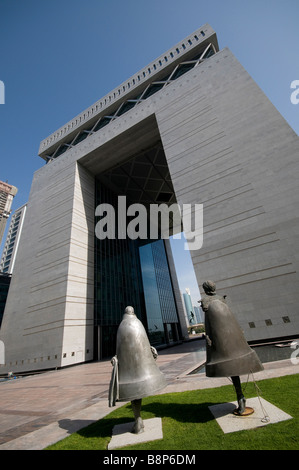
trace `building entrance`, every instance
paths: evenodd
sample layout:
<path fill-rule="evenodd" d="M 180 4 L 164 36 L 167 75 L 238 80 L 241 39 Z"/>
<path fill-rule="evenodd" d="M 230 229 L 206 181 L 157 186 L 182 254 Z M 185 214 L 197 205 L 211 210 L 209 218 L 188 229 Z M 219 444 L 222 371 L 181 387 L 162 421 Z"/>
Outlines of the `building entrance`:
<path fill-rule="evenodd" d="M 131 239 L 128 233 L 124 238 L 119 225 L 118 204 L 120 196 L 126 196 L 126 208 L 133 204 L 141 204 L 150 214 L 150 206 L 154 204 L 166 209 L 176 202 L 171 178 L 161 142 L 157 142 L 123 163 L 98 175 L 96 179 L 96 206 L 108 204 L 112 206 L 116 215 L 113 221 L 113 237 L 107 228 L 107 236 L 102 239 L 95 237 L 95 353 L 97 359 L 112 356 L 115 352 L 115 341 L 117 328 L 121 320 L 126 306 L 132 305 L 137 316 L 145 326 L 151 344 L 156 347 L 179 341 L 181 333 L 178 311 L 180 307 L 173 285 L 177 283 L 175 271 L 170 267 L 167 250 L 165 244 L 169 241 L 161 239 L 161 229 L 157 226 L 157 239 L 150 239 L 151 219 L 146 220 L 146 233 L 143 238 Z M 166 210 L 170 229 L 173 232 L 173 213 Z"/>

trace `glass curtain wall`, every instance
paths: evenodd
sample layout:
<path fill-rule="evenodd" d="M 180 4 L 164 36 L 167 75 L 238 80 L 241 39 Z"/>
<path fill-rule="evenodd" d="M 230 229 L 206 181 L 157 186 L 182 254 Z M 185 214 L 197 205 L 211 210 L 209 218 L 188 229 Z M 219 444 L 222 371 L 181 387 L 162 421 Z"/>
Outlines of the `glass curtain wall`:
<path fill-rule="evenodd" d="M 141 320 L 146 330 L 151 344 L 156 347 L 170 343 L 179 339 L 179 333 L 180 328 L 166 253 L 163 240 L 143 240 L 119 239 L 116 235 L 115 239 L 108 239 L 100 240 L 95 236 L 95 358 L 102 358 L 111 357 L 115 354 L 117 329 L 122 319 L 125 307 L 129 305 L 133 306 L 137 317 Z M 99 181 L 96 181 L 96 208 L 99 204 L 106 203 L 111 204 L 115 209 L 117 215 L 117 195 Z M 117 235 L 117 216 L 115 216 L 115 223 Z"/>
<path fill-rule="evenodd" d="M 147 316 L 148 324 L 148 333 L 150 340 L 153 345 L 160 345 L 164 343 L 170 343 L 179 339 L 179 323 L 167 258 L 163 240 L 157 240 L 139 248 L 140 254 L 142 277 Z"/>
<path fill-rule="evenodd" d="M 152 248 L 152 244 L 147 244 L 139 248 L 144 295 L 148 320 L 148 334 L 150 342 L 153 346 L 160 345 L 166 343 L 163 321 L 158 288 L 156 275 L 153 255 Z"/>
<path fill-rule="evenodd" d="M 101 358 L 112 356 L 115 354 L 116 346 L 116 335 L 118 326 L 122 319 L 126 307 L 130 305 L 134 308 L 136 315 L 146 327 L 146 318 L 143 295 L 139 258 L 138 246 L 134 240 L 126 239 L 108 239 L 100 240 L 95 236 L 95 319 L 96 335 L 100 335 L 100 338 L 95 338 L 95 344 L 100 344 L 100 354 Z M 111 191 L 99 182 L 96 182 L 96 206 L 103 203 L 108 203 L 117 208 L 117 196 Z"/>
<path fill-rule="evenodd" d="M 0 327 L 1 329 L 2 318 L 3 318 L 6 302 L 7 297 L 11 279 L 11 275 L 5 274 L 0 273 Z"/>

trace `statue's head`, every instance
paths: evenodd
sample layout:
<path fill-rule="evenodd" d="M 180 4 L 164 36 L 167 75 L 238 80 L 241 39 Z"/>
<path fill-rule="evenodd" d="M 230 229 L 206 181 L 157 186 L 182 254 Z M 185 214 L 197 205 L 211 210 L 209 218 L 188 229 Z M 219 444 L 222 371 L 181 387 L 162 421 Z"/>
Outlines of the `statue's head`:
<path fill-rule="evenodd" d="M 212 295 L 214 294 L 216 290 L 216 285 L 214 281 L 208 280 L 209 281 L 205 281 L 202 285 L 203 288 L 205 293 L 208 295 Z"/>
<path fill-rule="evenodd" d="M 127 306 L 124 313 L 127 314 L 132 315 L 136 314 L 134 312 L 134 308 L 131 306 Z"/>

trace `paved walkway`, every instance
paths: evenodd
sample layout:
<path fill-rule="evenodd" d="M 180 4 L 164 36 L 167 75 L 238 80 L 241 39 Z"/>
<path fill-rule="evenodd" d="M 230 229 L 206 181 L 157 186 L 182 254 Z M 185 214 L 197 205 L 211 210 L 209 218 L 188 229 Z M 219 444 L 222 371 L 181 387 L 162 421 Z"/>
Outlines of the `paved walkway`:
<path fill-rule="evenodd" d="M 116 408 L 108 408 L 108 391 L 112 368 L 111 364 L 109 360 L 79 365 L 72 367 L 11 380 L 0 383 L 0 450 L 40 450 L 66 437 L 76 431 L 103 417 Z M 204 373 L 189 375 L 187 374 L 205 361 L 205 340 L 193 340 L 159 352 L 157 362 L 166 377 L 168 385 L 161 393 L 176 392 L 214 387 L 229 384 L 229 380 L 225 378 L 207 378 Z M 299 373 L 299 365 L 294 365 L 288 360 L 280 361 L 265 364 L 265 370 L 255 374 L 255 380 Z M 123 406 L 123 402 L 116 405 Z"/>

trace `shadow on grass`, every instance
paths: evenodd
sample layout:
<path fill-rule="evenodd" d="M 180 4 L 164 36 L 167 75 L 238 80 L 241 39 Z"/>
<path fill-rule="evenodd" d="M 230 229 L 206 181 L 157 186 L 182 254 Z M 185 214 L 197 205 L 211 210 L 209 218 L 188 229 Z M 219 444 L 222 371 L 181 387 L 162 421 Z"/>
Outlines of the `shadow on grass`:
<path fill-rule="evenodd" d="M 198 404 L 167 403 L 152 402 L 147 404 L 142 407 L 142 411 L 150 413 L 157 417 L 168 417 L 176 421 L 186 423 L 205 423 L 214 419 L 214 418 L 208 407 L 218 403 L 212 402 L 206 402 Z"/>
<path fill-rule="evenodd" d="M 132 421 L 133 424 L 134 419 L 129 417 L 123 418 L 104 418 L 98 421 L 90 423 L 90 421 L 86 420 L 73 420 L 67 419 L 58 421 L 60 427 L 66 430 L 70 435 L 75 432 L 79 435 L 86 438 L 103 437 L 111 436 L 112 430 L 114 426 Z"/>
<path fill-rule="evenodd" d="M 166 403 L 153 402 L 142 405 L 141 414 L 143 420 L 155 417 L 167 417 L 179 422 L 186 423 L 205 423 L 214 419 L 208 407 L 217 403 L 211 402 L 196 404 Z M 98 421 L 92 423 L 88 420 L 76 420 L 64 419 L 59 421 L 59 426 L 62 428 L 67 430 L 69 434 L 76 433 L 84 437 L 104 437 L 111 436 L 113 427 L 117 425 L 134 421 L 133 413 L 129 404 L 124 409 L 126 416 L 120 417 L 107 416 Z"/>
<path fill-rule="evenodd" d="M 142 399 L 141 415 L 144 420 L 156 417 L 163 418 L 163 439 L 135 446 L 139 449 L 176 450 L 204 449 L 211 450 L 257 450 L 298 449 L 298 417 L 299 413 L 298 396 L 298 374 L 280 377 L 257 382 L 263 393 L 264 398 L 291 415 L 294 419 L 246 431 L 224 434 L 208 407 L 236 400 L 235 393 L 231 385 L 204 390 L 198 390 L 157 395 Z M 72 434 L 74 427 L 81 428 L 65 439 L 52 446 L 51 450 L 106 450 L 112 435 L 112 430 L 115 425 L 134 421 L 131 405 L 127 403 L 113 411 L 101 419 L 87 426 L 89 420 L 63 420 L 59 422 L 60 426 Z M 256 390 L 253 384 L 248 383 L 246 390 L 246 397 L 248 398 L 256 396 Z"/>

